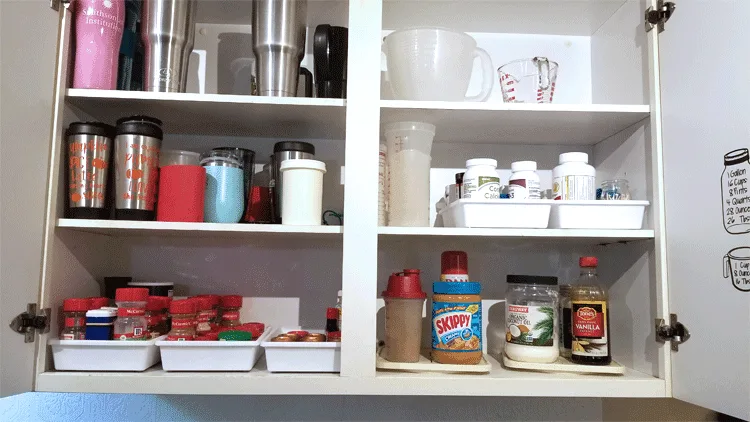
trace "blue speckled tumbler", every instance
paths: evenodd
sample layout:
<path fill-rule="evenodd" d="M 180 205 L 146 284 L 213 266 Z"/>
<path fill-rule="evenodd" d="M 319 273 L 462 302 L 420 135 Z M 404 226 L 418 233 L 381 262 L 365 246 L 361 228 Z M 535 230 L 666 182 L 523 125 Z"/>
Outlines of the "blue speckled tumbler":
<path fill-rule="evenodd" d="M 209 155 L 202 159 L 201 164 L 206 170 L 206 183 L 204 217 L 205 222 L 216 223 L 238 223 L 242 217 L 244 206 L 244 175 L 241 161 L 233 153 L 212 151 Z"/>

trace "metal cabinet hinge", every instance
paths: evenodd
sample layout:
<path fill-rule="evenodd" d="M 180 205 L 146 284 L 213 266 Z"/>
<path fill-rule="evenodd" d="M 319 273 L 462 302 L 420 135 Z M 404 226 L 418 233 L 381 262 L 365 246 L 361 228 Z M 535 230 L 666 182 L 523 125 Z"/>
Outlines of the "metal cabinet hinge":
<path fill-rule="evenodd" d="M 62 5 L 67 8 L 68 7 L 71 0 L 49 0 L 50 8 L 54 10 L 55 11 L 59 11 L 60 5 L 60 4 L 64 4 Z"/>
<path fill-rule="evenodd" d="M 36 304 L 31 303 L 27 305 L 27 311 L 20 314 L 15 317 L 10 324 L 10 327 L 15 331 L 25 336 L 25 343 L 29 343 L 34 342 L 34 334 L 37 330 L 40 334 L 49 332 L 50 328 L 50 321 L 51 309 L 49 308 L 38 309 Z"/>
<path fill-rule="evenodd" d="M 665 24 L 671 17 L 676 7 L 675 3 L 662 0 L 657 0 L 657 8 L 649 7 L 645 12 L 645 28 L 646 32 L 651 31 L 654 27 L 658 27 L 658 33 L 663 32 Z"/>
<path fill-rule="evenodd" d="M 676 314 L 670 314 L 670 320 L 668 326 L 663 319 L 655 319 L 656 336 L 656 340 L 660 342 L 671 342 L 671 351 L 678 351 L 679 345 L 686 342 L 690 338 L 690 334 L 687 328 L 683 324 L 679 322 Z"/>

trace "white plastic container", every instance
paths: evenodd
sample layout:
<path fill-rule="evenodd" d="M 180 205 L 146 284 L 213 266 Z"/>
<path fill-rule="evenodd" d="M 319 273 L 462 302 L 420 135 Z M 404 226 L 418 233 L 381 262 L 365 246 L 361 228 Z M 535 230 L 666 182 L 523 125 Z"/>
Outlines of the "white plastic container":
<path fill-rule="evenodd" d="M 267 326 L 265 331 L 258 340 L 252 341 L 159 341 L 155 344 L 160 348 L 162 366 L 165 371 L 250 371 L 263 354 L 262 343 L 273 329 Z"/>
<path fill-rule="evenodd" d="M 499 200 L 500 190 L 500 180 L 496 170 L 497 162 L 495 159 L 485 158 L 476 158 L 465 161 L 467 169 L 464 174 L 462 187 L 461 198 L 471 199 L 483 201 L 490 201 Z"/>
<path fill-rule="evenodd" d="M 280 168 L 283 180 L 282 207 L 282 225 L 322 225 L 322 206 L 323 176 L 326 172 L 326 166 L 324 162 L 310 159 L 289 159 L 282 162 Z"/>
<path fill-rule="evenodd" d="M 430 182 L 431 150 L 436 127 L 430 123 L 416 122 L 398 122 L 386 125 L 385 132 L 387 147 L 387 166 L 388 170 L 386 191 L 388 208 L 388 225 L 404 227 L 429 227 L 430 200 Z"/>
<path fill-rule="evenodd" d="M 322 372 L 339 373 L 341 366 L 341 342 L 279 342 L 265 341 L 261 343 L 265 349 L 268 372 Z M 284 327 L 271 334 L 269 339 L 278 334 L 294 330 L 300 330 L 300 327 Z M 314 333 L 324 333 L 324 330 L 305 330 Z"/>
<path fill-rule="evenodd" d="M 540 184 L 540 178 L 536 171 L 537 169 L 537 163 L 534 161 L 518 161 L 511 164 L 512 173 L 509 179 L 509 193 L 511 199 L 541 199 Z"/>
<path fill-rule="evenodd" d="M 55 370 L 64 371 L 143 371 L 156 364 L 160 361 L 160 355 L 156 342 L 167 337 L 163 336 L 156 339 L 145 341 L 97 340 L 64 340 L 52 339 L 47 342 L 52 350 L 53 359 Z"/>
<path fill-rule="evenodd" d="M 645 209 L 649 205 L 649 201 L 621 200 L 604 201 L 600 200 L 591 201 L 554 201 L 550 218 L 550 227 L 568 229 L 627 229 L 636 230 L 642 228 Z"/>
<path fill-rule="evenodd" d="M 171 165 L 192 165 L 197 166 L 200 162 L 200 154 L 196 152 L 180 150 L 162 150 L 159 154 L 159 167 L 163 167 Z"/>
<path fill-rule="evenodd" d="M 445 227 L 507 228 L 547 228 L 551 209 L 554 201 L 550 200 L 500 200 L 493 202 L 486 202 L 482 200 L 466 199 L 459 199 L 445 208 L 440 213 L 443 219 Z"/>
<path fill-rule="evenodd" d="M 560 153 L 559 160 L 560 164 L 553 169 L 553 195 L 555 200 L 596 200 L 596 185 L 595 180 L 596 172 L 593 166 L 588 164 L 588 154 L 579 152 Z"/>

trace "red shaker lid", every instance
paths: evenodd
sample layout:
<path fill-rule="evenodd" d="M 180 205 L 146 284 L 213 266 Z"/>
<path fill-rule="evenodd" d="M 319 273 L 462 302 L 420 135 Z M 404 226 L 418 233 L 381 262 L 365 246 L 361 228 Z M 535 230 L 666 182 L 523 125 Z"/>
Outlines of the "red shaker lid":
<path fill-rule="evenodd" d="M 149 288 L 116 288 L 115 302 L 145 302 L 149 294 Z"/>
<path fill-rule="evenodd" d="M 100 308 L 109 306 L 110 300 L 109 298 L 105 297 L 92 297 L 88 298 L 90 301 L 90 309 L 100 309 Z"/>
<path fill-rule="evenodd" d="M 177 314 L 192 314 L 196 313 L 196 305 L 194 301 L 190 299 L 185 299 L 181 300 L 175 300 L 171 302 L 170 307 L 170 313 L 174 315 Z"/>
<path fill-rule="evenodd" d="M 579 257 L 579 266 L 582 267 L 597 267 L 598 265 L 598 259 L 597 257 L 589 256 Z"/>
<path fill-rule="evenodd" d="M 468 257 L 466 252 L 462 251 L 446 251 L 441 254 L 441 274 L 468 274 Z"/>
<path fill-rule="evenodd" d="M 161 296 L 157 296 L 159 299 L 161 306 L 162 309 L 169 309 L 172 301 L 172 299 L 171 297 Z"/>
<path fill-rule="evenodd" d="M 326 318 L 329 319 L 338 319 L 339 313 L 337 308 L 327 308 L 326 313 Z"/>
<path fill-rule="evenodd" d="M 422 291 L 420 278 L 418 272 L 415 275 L 414 270 L 404 270 L 406 271 L 401 273 L 394 273 L 389 277 L 387 289 L 382 292 L 382 298 L 421 299 L 426 298 L 426 293 Z"/>
<path fill-rule="evenodd" d="M 221 306 L 225 308 L 230 307 L 241 307 L 242 305 L 243 300 L 242 296 L 238 295 L 227 295 L 221 297 Z"/>
<path fill-rule="evenodd" d="M 211 310 L 212 307 L 210 298 L 203 296 L 197 296 L 197 297 L 190 298 L 195 302 L 197 311 L 202 311 Z"/>
<path fill-rule="evenodd" d="M 163 303 L 163 302 L 159 296 L 148 296 L 146 302 L 146 308 L 144 308 L 148 311 L 160 311 L 164 308 Z"/>
<path fill-rule="evenodd" d="M 204 295 L 199 295 L 196 297 L 204 297 L 209 299 L 210 301 L 211 306 L 217 306 L 220 304 L 221 300 L 221 296 L 212 294 L 208 294 Z"/>
<path fill-rule="evenodd" d="M 86 298 L 71 298 L 69 299 L 65 299 L 63 303 L 63 311 L 68 312 L 73 312 L 82 311 L 84 312 L 89 310 L 91 301 Z"/>

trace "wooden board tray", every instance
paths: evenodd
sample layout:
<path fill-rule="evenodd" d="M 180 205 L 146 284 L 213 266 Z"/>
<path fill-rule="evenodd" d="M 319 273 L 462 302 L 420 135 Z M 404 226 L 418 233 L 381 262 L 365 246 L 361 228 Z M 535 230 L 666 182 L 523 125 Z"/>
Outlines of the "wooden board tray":
<path fill-rule="evenodd" d="M 434 372 L 457 373 L 489 373 L 492 367 L 485 355 L 479 363 L 475 365 L 468 365 L 446 364 L 435 363 L 430 360 L 430 349 L 424 349 L 422 350 L 419 362 L 411 363 L 390 362 L 381 356 L 384 347 L 378 348 L 376 363 L 376 368 L 380 370 L 390 370 L 412 372 Z"/>
<path fill-rule="evenodd" d="M 625 373 L 626 368 L 613 361 L 608 366 L 582 365 L 576 364 L 561 356 L 553 363 L 532 363 L 515 361 L 509 358 L 503 352 L 503 364 L 506 368 L 513 369 L 530 370 L 548 372 L 567 372 L 587 374 L 599 374 L 620 375 Z"/>

